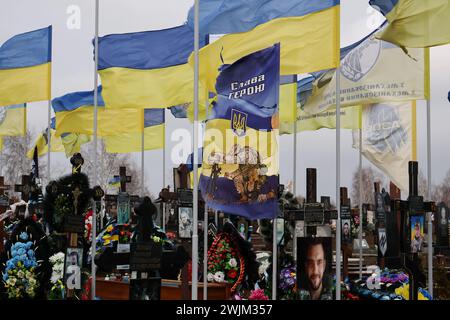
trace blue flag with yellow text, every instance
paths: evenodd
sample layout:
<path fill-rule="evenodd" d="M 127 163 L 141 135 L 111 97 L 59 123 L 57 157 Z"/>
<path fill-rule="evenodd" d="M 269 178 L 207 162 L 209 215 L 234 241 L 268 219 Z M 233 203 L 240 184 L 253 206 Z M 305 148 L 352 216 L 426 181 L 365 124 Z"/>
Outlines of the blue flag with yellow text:
<path fill-rule="evenodd" d="M 203 197 L 209 207 L 231 214 L 239 215 L 252 219 L 273 218 L 277 216 L 278 204 L 279 168 L 277 138 L 278 140 L 278 108 L 280 77 L 280 45 L 276 45 L 251 54 L 240 59 L 231 65 L 224 65 L 216 83 L 217 98 L 207 123 L 204 137 L 202 170 L 199 185 Z"/>

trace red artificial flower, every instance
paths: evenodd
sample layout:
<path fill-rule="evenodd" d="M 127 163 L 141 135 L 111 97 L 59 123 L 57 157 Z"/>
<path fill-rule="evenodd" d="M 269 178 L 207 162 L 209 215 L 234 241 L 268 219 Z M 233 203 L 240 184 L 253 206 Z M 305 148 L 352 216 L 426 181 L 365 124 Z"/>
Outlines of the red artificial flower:
<path fill-rule="evenodd" d="M 237 275 L 237 271 L 233 269 L 232 269 L 228 271 L 227 276 L 232 279 L 235 279 Z"/>

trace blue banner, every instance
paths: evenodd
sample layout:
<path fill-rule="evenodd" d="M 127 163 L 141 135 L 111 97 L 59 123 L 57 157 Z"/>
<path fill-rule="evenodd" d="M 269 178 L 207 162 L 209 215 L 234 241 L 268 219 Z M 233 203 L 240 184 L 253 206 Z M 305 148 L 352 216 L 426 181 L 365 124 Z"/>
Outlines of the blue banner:
<path fill-rule="evenodd" d="M 277 122 L 280 79 L 280 46 L 277 44 L 269 48 L 254 53 L 242 58 L 231 65 L 224 65 L 221 72 L 216 81 L 216 89 L 218 94 L 206 127 L 203 154 L 203 163 L 199 186 L 203 197 L 209 207 L 230 214 L 243 216 L 249 219 L 271 219 L 277 216 L 278 208 L 278 189 L 279 185 L 278 166 L 278 150 L 276 139 L 278 126 Z M 234 138 L 229 141 L 230 135 Z"/>

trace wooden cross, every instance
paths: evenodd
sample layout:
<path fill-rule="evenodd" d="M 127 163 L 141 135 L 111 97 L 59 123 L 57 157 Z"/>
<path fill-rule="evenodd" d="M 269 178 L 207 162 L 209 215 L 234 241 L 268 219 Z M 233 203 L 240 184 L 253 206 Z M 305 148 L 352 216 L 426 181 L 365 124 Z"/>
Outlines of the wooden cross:
<path fill-rule="evenodd" d="M 9 189 L 10 186 L 4 184 L 4 177 L 0 177 L 0 213 L 4 213 L 7 209 L 9 206 L 9 201 L 8 197 L 4 194 L 4 191 Z M 4 230 L 4 223 L 3 218 L 0 222 L 0 252 L 1 254 L 4 250 L 4 244 L 3 246 L 4 239 L 7 235 L 5 231 Z"/>
<path fill-rule="evenodd" d="M 4 195 L 5 190 L 9 190 L 10 186 L 9 185 L 5 185 L 4 182 L 4 177 L 0 177 L 0 195 Z"/>
<path fill-rule="evenodd" d="M 79 196 L 83 193 L 78 186 L 72 191 L 72 193 L 74 197 L 74 211 L 76 215 L 78 212 L 78 200 Z"/>
<path fill-rule="evenodd" d="M 22 184 L 16 184 L 15 187 L 15 192 L 21 193 L 21 197 L 23 201 L 28 202 L 32 185 L 31 182 L 30 176 L 28 175 L 22 175 Z"/>
<path fill-rule="evenodd" d="M 126 167 L 120 167 L 119 170 L 119 176 L 114 176 L 114 178 L 119 178 L 120 180 L 120 192 L 126 192 L 126 184 L 131 182 L 131 176 L 127 176 L 126 173 Z"/>

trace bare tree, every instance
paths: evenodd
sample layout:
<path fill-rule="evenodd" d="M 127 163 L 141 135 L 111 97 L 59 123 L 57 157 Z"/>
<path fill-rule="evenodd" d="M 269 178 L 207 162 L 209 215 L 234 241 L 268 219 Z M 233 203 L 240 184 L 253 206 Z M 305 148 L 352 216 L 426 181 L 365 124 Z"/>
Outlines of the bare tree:
<path fill-rule="evenodd" d="M 375 171 L 370 167 L 362 167 L 362 203 L 373 203 L 374 199 L 374 182 L 380 182 L 383 187 L 384 183 L 384 178 L 382 175 Z M 351 194 L 352 205 L 359 205 L 359 170 L 355 170 L 353 174 L 353 178 Z"/>
<path fill-rule="evenodd" d="M 21 182 L 21 176 L 29 174 L 31 170 L 32 161 L 25 156 L 28 150 L 30 142 L 30 131 L 27 132 L 26 136 L 22 137 L 19 136 L 15 137 L 4 137 L 4 147 L 1 156 L 1 173 L 4 175 L 6 184 L 13 185 Z"/>
<path fill-rule="evenodd" d="M 97 183 L 103 190 L 108 191 L 109 187 L 108 185 L 111 178 L 119 174 L 119 167 L 124 166 L 127 168 L 127 175 L 131 177 L 131 183 L 127 183 L 127 192 L 134 195 L 141 195 L 141 177 L 140 170 L 129 154 L 121 154 L 107 153 L 103 141 L 99 139 L 98 143 L 97 164 Z M 92 187 L 95 183 L 94 174 L 93 143 L 89 143 L 82 146 L 82 153 L 85 163 L 82 170 L 89 176 Z M 144 195 L 150 195 L 149 189 L 145 185 L 144 190 Z"/>
<path fill-rule="evenodd" d="M 443 201 L 442 202 L 446 203 L 446 205 L 450 205 L 450 169 L 441 183 L 433 188 L 433 200 L 439 202 Z"/>

